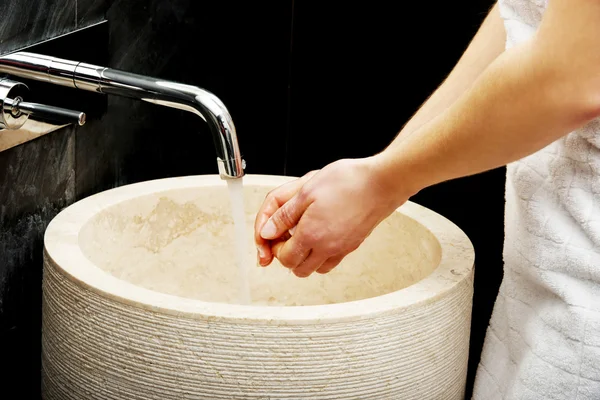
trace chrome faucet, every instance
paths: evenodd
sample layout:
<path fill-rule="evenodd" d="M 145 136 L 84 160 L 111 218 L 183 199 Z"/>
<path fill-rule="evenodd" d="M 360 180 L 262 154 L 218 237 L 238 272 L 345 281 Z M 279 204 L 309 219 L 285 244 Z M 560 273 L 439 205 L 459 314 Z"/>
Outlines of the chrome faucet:
<path fill-rule="evenodd" d="M 0 57 L 0 73 L 88 91 L 133 98 L 160 105 L 192 112 L 205 120 L 208 124 L 213 136 L 217 153 L 217 162 L 219 174 L 223 179 L 234 179 L 243 177 L 245 165 L 240 153 L 236 130 L 230 115 L 224 104 L 213 94 L 201 88 L 130 73 L 109 68 L 27 52 L 18 52 Z M 62 116 L 80 123 L 85 122 L 85 116 L 78 112 L 23 102 L 19 95 L 19 99 L 2 97 L 2 78 L 0 81 L 0 128 L 9 129 L 2 122 L 2 111 L 11 118 L 21 118 L 23 114 L 29 115 L 42 114 L 48 116 Z M 7 86 L 12 88 L 13 82 L 5 79 L 4 82 L 12 82 Z"/>

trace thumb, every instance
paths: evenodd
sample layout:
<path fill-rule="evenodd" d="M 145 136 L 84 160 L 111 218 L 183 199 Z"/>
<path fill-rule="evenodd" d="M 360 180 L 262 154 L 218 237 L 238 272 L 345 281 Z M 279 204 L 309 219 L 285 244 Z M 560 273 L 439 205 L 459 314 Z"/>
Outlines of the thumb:
<path fill-rule="evenodd" d="M 268 220 L 263 227 L 260 234 L 263 239 L 270 240 L 276 239 L 296 226 L 302 215 L 308 206 L 299 201 L 299 196 L 297 194 L 279 208 Z"/>

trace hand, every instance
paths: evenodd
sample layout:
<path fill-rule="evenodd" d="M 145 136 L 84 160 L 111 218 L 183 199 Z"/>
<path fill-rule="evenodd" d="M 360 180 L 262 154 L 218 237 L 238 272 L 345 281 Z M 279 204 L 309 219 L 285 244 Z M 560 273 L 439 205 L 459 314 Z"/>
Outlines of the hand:
<path fill-rule="evenodd" d="M 254 237 L 258 253 L 258 261 L 260 265 L 265 266 L 269 265 L 272 261 L 274 255 L 272 250 L 272 246 L 278 243 L 287 240 L 292 236 L 288 231 L 295 229 L 293 227 L 279 237 L 272 240 L 265 239 L 261 235 L 261 231 L 266 223 L 273 214 L 294 196 L 311 177 L 315 175 L 318 171 L 312 171 L 300 178 L 285 184 L 269 192 L 258 213 L 255 220 L 254 231 L 255 229 Z"/>
<path fill-rule="evenodd" d="M 380 179 L 378 172 L 379 167 L 375 158 L 339 160 L 318 171 L 314 171 L 299 179 L 282 186 L 270 192 L 258 213 L 255 224 L 255 238 L 260 266 L 269 266 L 274 256 L 286 267 L 291 269 L 297 277 L 307 277 L 316 272 L 323 274 L 332 270 L 350 253 L 356 250 L 377 225 L 408 199 L 408 196 L 400 196 Z"/>

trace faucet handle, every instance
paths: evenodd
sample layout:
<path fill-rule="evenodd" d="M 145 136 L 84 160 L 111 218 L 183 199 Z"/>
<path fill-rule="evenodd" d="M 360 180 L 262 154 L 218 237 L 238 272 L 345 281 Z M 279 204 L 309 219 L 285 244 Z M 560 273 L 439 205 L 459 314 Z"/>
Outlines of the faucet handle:
<path fill-rule="evenodd" d="M 16 112 L 38 117 L 42 119 L 46 119 L 58 122 L 64 122 L 69 123 L 74 122 L 81 126 L 85 125 L 86 119 L 86 113 L 42 104 L 20 101 L 19 99 L 15 99 L 13 107 Z"/>
<path fill-rule="evenodd" d="M 0 79 L 0 129 L 8 129 L 13 130 L 20 129 L 31 115 L 37 120 L 49 120 L 61 124 L 76 123 L 81 126 L 86 123 L 86 114 L 82 112 L 41 104 L 28 102 L 23 101 L 24 96 L 28 93 L 28 89 L 26 85 L 6 79 Z"/>

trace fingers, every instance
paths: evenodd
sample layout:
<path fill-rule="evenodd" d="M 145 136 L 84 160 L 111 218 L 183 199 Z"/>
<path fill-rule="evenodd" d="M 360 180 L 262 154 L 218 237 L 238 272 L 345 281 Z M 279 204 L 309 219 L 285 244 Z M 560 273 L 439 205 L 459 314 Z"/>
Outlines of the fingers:
<path fill-rule="evenodd" d="M 293 197 L 279 208 L 266 222 L 263 226 L 260 232 L 260 236 L 264 239 L 268 240 L 272 240 L 277 238 L 289 231 L 296 226 L 302 215 L 310 203 L 300 192 Z"/>
<path fill-rule="evenodd" d="M 293 236 L 289 239 L 284 241 L 282 240 L 278 240 L 273 244 L 272 249 L 273 254 L 280 262 L 284 266 L 293 270 L 304 262 L 311 255 L 311 249 L 308 247 L 302 246 L 298 239 Z"/>
<path fill-rule="evenodd" d="M 316 272 L 320 274 L 324 274 L 328 273 L 341 263 L 344 257 L 340 256 L 332 257 L 328 258 L 316 252 L 311 251 L 308 256 L 303 262 L 299 263 L 296 267 L 292 268 L 292 272 L 298 277 L 303 278 L 307 278 Z"/>
<path fill-rule="evenodd" d="M 270 192 L 266 198 L 257 214 L 254 227 L 254 237 L 258 255 L 258 261 L 261 266 L 267 266 L 272 262 L 273 256 L 269 240 L 265 239 L 261 236 L 261 232 L 265 224 L 272 215 L 276 212 L 279 207 L 287 202 L 301 188 L 302 184 L 301 180 L 297 180 L 286 184 Z"/>
<path fill-rule="evenodd" d="M 302 263 L 291 271 L 298 277 L 302 278 L 306 278 L 313 274 L 328 258 L 316 252 L 311 252 L 307 258 Z"/>
<path fill-rule="evenodd" d="M 299 239 L 292 236 L 290 239 L 284 241 L 278 239 L 272 248 L 274 256 L 280 261 L 282 265 L 292 270 L 295 275 L 302 278 L 308 277 L 314 273 L 325 274 L 329 272 L 339 265 L 343 259 L 345 255 L 338 255 L 330 257 L 322 251 L 316 251 L 309 246 L 303 247 Z"/>
<path fill-rule="evenodd" d="M 344 257 L 345 256 L 334 256 L 336 257 L 331 257 L 318 268 L 315 272 L 316 272 L 320 274 L 327 274 L 340 264 Z"/>
<path fill-rule="evenodd" d="M 273 257 L 270 240 L 266 239 L 261 236 L 261 232 L 269 218 L 282 206 L 287 202 L 301 189 L 305 182 L 309 180 L 317 171 L 311 171 L 303 177 L 283 185 L 270 192 L 263 203 L 257 214 L 254 227 L 254 237 L 257 248 L 259 264 L 263 266 L 269 265 L 272 261 Z"/>

